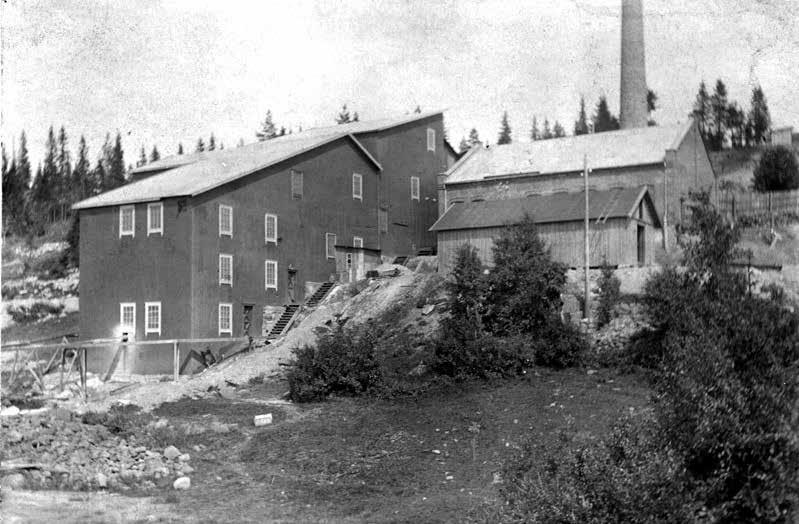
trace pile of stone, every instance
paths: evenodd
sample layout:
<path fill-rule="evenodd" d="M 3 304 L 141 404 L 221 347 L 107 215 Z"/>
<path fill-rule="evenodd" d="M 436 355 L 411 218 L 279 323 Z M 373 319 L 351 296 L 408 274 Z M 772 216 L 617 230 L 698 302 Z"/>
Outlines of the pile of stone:
<path fill-rule="evenodd" d="M 113 434 L 105 426 L 83 423 L 80 417 L 66 410 L 56 409 L 33 414 L 20 414 L 0 417 L 0 473 L 2 486 L 78 490 L 83 489 L 105 489 L 126 490 L 136 487 L 145 489 L 154 487 L 158 484 L 171 484 L 174 479 L 190 474 L 194 470 L 189 464 L 190 457 L 171 445 L 162 451 L 154 451 L 136 443 L 133 438 L 125 439 Z"/>
<path fill-rule="evenodd" d="M 636 304 L 620 304 L 615 309 L 615 317 L 606 325 L 592 334 L 591 353 L 589 357 L 590 364 L 604 366 L 613 366 L 622 364 L 631 337 L 642 329 L 649 327 L 640 305 Z"/>

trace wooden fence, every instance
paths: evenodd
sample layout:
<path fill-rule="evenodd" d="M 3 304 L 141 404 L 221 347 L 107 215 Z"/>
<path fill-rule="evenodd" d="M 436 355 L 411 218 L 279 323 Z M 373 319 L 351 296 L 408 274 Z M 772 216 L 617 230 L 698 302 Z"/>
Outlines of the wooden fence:
<path fill-rule="evenodd" d="M 777 215 L 792 215 L 799 216 L 799 190 L 791 190 L 787 191 L 760 192 L 750 191 L 745 192 L 737 191 L 721 191 L 719 202 L 719 210 L 724 214 L 731 216 L 733 220 L 743 217 L 773 217 Z"/>

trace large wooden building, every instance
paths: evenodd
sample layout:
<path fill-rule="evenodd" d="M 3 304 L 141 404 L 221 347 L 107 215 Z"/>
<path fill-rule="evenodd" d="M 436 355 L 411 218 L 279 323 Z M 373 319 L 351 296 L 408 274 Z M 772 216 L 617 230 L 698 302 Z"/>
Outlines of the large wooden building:
<path fill-rule="evenodd" d="M 474 202 L 467 205 L 454 205 L 430 228 L 438 234 L 439 271 L 450 272 L 455 262 L 456 254 L 461 245 L 470 244 L 474 246 L 482 263 L 487 266 L 493 265 L 493 245 L 505 226 L 520 223 L 527 214 L 537 223 L 540 236 L 550 248 L 553 258 L 573 268 L 584 265 L 584 193 L 564 193 L 543 196 Z M 589 192 L 589 217 L 590 223 L 589 244 L 594 266 L 604 262 L 616 266 L 647 265 L 652 263 L 654 250 L 660 235 L 661 224 L 648 190 L 645 186 L 640 188 L 615 189 Z"/>
<path fill-rule="evenodd" d="M 340 250 L 369 253 L 369 260 L 412 254 L 435 245 L 435 235 L 428 230 L 437 217 L 435 175 L 448 167 L 448 154 L 444 145 L 442 113 L 434 112 L 372 122 L 360 122 L 310 130 L 232 149 L 171 157 L 136 170 L 132 183 L 75 204 L 80 213 L 81 335 L 84 339 L 112 337 L 122 329 L 137 340 L 256 335 L 263 333 L 262 310 L 302 300 L 315 284 L 337 278 L 336 257 Z"/>

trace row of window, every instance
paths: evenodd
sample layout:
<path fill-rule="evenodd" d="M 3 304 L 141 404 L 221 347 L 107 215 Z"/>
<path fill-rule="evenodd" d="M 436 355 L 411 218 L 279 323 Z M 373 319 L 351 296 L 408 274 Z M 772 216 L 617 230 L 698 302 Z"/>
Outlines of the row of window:
<path fill-rule="evenodd" d="M 153 203 L 147 205 L 147 235 L 155 234 L 159 234 L 163 235 L 164 231 L 163 226 L 163 203 Z M 120 206 L 119 225 L 119 236 L 135 236 L 135 205 Z"/>
<path fill-rule="evenodd" d="M 145 302 L 144 306 L 145 316 L 145 334 L 154 334 L 161 335 L 161 302 Z M 123 331 L 131 334 L 135 332 L 136 326 L 136 303 L 120 303 L 120 324 Z"/>

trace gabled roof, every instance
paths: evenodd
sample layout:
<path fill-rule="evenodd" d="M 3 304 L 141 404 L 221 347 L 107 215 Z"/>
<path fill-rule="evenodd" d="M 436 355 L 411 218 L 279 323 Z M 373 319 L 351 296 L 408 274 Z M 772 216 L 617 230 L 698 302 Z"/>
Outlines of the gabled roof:
<path fill-rule="evenodd" d="M 195 196 L 260 170 L 340 139 L 349 140 L 379 171 L 383 168 L 354 135 L 380 131 L 430 117 L 442 113 L 438 112 L 416 113 L 400 117 L 315 128 L 236 148 L 168 157 L 136 169 L 132 173 L 144 173 L 154 171 L 165 171 L 76 203 L 72 209 L 82 209 L 150 201 L 181 196 Z"/>
<path fill-rule="evenodd" d="M 561 173 L 582 171 L 585 157 L 591 170 L 663 163 L 667 150 L 677 149 L 694 123 L 690 122 L 674 126 L 655 126 L 527 142 L 493 146 L 489 148 L 474 148 L 448 171 L 446 184 L 479 181 L 496 177 Z"/>
<path fill-rule="evenodd" d="M 448 209 L 429 230 L 436 231 L 500 227 L 521 222 L 526 214 L 530 215 L 536 223 L 544 224 L 549 223 L 579 221 L 584 220 L 584 192 L 575 193 L 558 193 L 522 198 L 454 204 Z M 621 188 L 599 191 L 589 190 L 589 220 L 595 220 L 601 218 L 631 218 L 644 198 L 651 214 L 656 219 L 655 227 L 660 227 L 660 221 L 648 190 L 645 186 L 636 188 Z"/>

